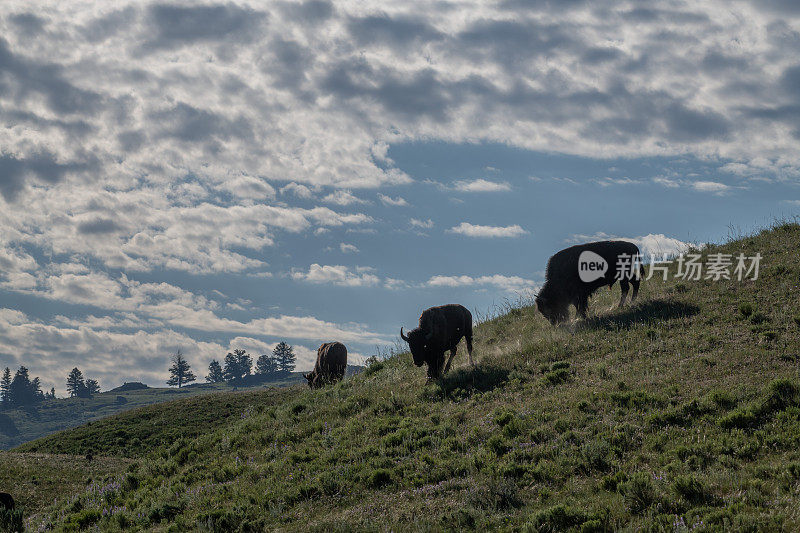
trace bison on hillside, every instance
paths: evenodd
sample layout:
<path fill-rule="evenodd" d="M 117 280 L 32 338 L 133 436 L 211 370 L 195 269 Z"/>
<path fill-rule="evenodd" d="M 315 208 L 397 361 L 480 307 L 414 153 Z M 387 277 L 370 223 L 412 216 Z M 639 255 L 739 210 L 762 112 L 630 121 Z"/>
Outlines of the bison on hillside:
<path fill-rule="evenodd" d="M 421 315 L 418 327 L 408 332 L 406 337 L 401 326 L 401 338 L 409 344 L 414 364 L 419 367 L 426 363 L 428 367 L 428 379 L 437 379 L 449 370 L 460 340 L 463 336 L 466 340 L 470 364 L 474 366 L 472 358 L 472 316 L 469 310 L 459 304 L 450 304 L 427 309 Z M 450 356 L 445 366 L 445 352 L 450 350 Z"/>
<path fill-rule="evenodd" d="M 343 378 L 347 367 L 347 350 L 344 344 L 337 342 L 329 342 L 321 345 L 318 350 L 316 363 L 314 368 L 311 373 L 304 374 L 310 388 L 315 389 L 330 383 L 335 383 Z"/>
<path fill-rule="evenodd" d="M 640 252 L 635 244 L 624 241 L 601 241 L 578 245 L 559 251 L 548 260 L 545 275 L 545 283 L 536 297 L 536 304 L 539 311 L 554 325 L 567 320 L 569 315 L 569 305 L 574 305 L 578 315 L 585 319 L 590 296 L 599 288 L 605 286 L 611 287 L 618 280 L 621 290 L 620 307 L 624 306 L 629 286 L 633 286 L 631 304 L 635 301 L 644 269 L 640 262 Z"/>

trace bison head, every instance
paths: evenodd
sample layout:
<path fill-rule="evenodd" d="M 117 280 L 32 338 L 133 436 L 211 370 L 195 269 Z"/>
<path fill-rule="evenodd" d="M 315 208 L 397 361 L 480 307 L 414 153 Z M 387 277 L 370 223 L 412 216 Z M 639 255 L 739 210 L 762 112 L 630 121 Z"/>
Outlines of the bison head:
<path fill-rule="evenodd" d="M 569 315 L 568 310 L 568 304 L 556 295 L 550 294 L 543 289 L 535 298 L 537 308 L 542 315 L 550 321 L 552 325 L 556 325 L 567 320 Z"/>
<path fill-rule="evenodd" d="M 408 343 L 413 359 L 415 365 L 419 367 L 430 360 L 431 347 L 430 346 L 431 334 L 425 332 L 420 328 L 416 328 L 410 331 L 407 336 L 403 334 L 403 329 L 401 326 L 401 338 Z"/>
<path fill-rule="evenodd" d="M 307 379 L 309 387 L 312 389 L 320 388 L 320 384 L 319 375 L 315 372 L 310 372 L 302 375 Z"/>

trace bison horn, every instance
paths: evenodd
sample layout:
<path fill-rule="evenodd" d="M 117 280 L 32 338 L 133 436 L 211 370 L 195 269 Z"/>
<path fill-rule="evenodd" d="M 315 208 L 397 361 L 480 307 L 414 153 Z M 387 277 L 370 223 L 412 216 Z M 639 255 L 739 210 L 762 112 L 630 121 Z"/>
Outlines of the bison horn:
<path fill-rule="evenodd" d="M 403 327 L 401 327 L 401 330 L 400 335 L 401 339 L 407 342 L 409 342 L 409 341 L 408 337 L 404 335 L 403 331 Z"/>

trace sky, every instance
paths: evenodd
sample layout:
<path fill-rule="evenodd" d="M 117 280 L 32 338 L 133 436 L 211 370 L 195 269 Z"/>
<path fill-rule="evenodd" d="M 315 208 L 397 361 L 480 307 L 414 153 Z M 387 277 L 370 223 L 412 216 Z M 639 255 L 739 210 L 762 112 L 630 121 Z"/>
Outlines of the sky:
<path fill-rule="evenodd" d="M 132 380 L 163 386 L 171 354 L 180 348 L 201 381 L 210 362 L 239 347 L 257 357 L 282 340 L 294 345 L 300 371 L 312 368 L 318 344 L 336 339 L 347 344 L 353 364 L 398 342 L 399 327 L 413 328 L 425 307 L 460 302 L 480 317 L 537 290 L 549 255 L 574 243 L 610 238 L 632 239 L 648 254 L 675 253 L 688 245 L 722 241 L 800 215 L 800 3 L 788 0 L 622 1 L 543 0 L 370 2 L 366 1 L 164 2 L 4 0 L 0 5 L 0 368 L 24 366 L 63 396 L 67 373 L 75 365 L 107 389 Z"/>

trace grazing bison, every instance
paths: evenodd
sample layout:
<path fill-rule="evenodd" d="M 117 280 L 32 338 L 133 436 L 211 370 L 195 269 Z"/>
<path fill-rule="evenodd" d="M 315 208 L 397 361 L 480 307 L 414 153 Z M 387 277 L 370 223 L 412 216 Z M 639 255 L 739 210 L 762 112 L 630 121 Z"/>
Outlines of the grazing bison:
<path fill-rule="evenodd" d="M 624 305 L 630 283 L 633 287 L 631 303 L 636 299 L 640 283 L 640 277 L 644 271 L 640 261 L 639 248 L 633 243 L 622 241 L 601 241 L 577 245 L 560 251 L 549 259 L 546 269 L 544 285 L 536 297 L 537 309 L 554 325 L 568 319 L 568 309 L 570 304 L 574 305 L 578 314 L 585 320 L 589 297 L 599 288 L 605 286 L 610 287 L 619 279 L 621 290 L 620 308 Z"/>
<path fill-rule="evenodd" d="M 466 340 L 470 364 L 474 366 L 472 358 L 472 316 L 469 310 L 457 303 L 430 308 L 424 311 L 419 320 L 419 327 L 411 330 L 406 337 L 401 326 L 401 338 L 408 343 L 413 357 L 414 364 L 419 367 L 427 362 L 428 368 L 427 374 L 429 379 L 436 379 L 449 370 L 452 361 L 456 353 L 457 345 L 463 336 Z M 445 366 L 445 350 L 450 350 L 450 356 Z"/>
<path fill-rule="evenodd" d="M 319 388 L 329 383 L 333 383 L 342 379 L 345 373 L 347 365 L 347 349 L 342 343 L 338 342 L 323 343 L 319 348 L 316 363 L 314 369 L 309 373 L 303 375 L 308 381 L 309 387 L 313 389 Z"/>
<path fill-rule="evenodd" d="M 15 509 L 15 503 L 13 497 L 9 494 L 4 492 L 0 492 L 0 509 L 8 510 L 10 511 Z"/>

